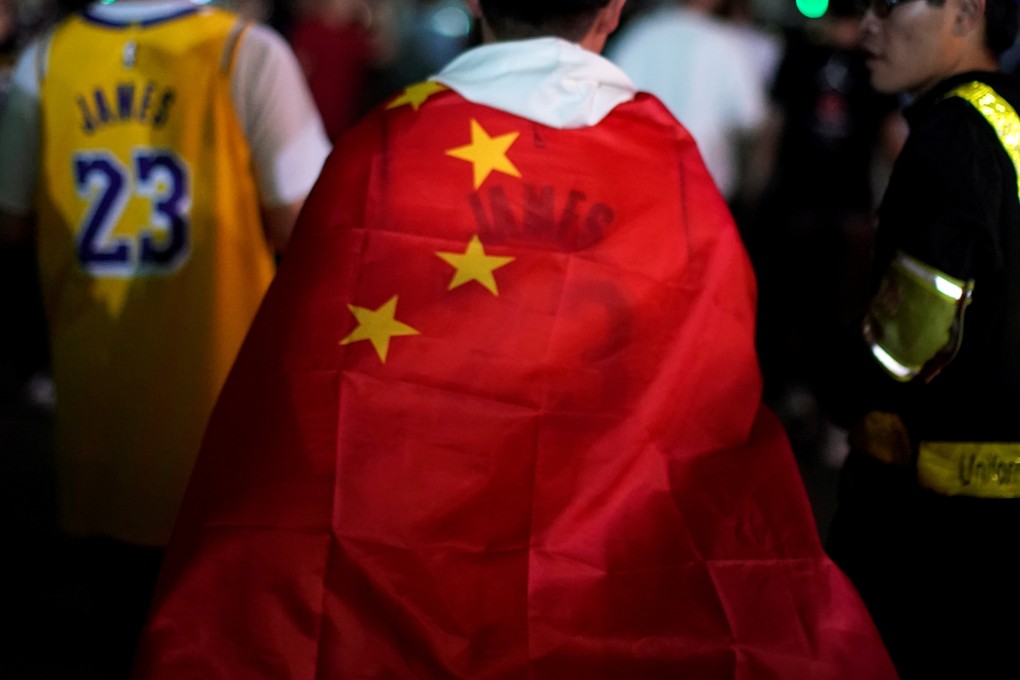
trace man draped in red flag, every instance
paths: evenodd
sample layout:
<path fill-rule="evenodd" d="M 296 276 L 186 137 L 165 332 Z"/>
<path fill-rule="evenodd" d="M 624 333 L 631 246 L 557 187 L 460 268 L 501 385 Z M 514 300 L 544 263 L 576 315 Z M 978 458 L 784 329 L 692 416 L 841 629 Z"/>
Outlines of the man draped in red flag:
<path fill-rule="evenodd" d="M 410 87 L 371 114 L 339 143 L 307 205 L 286 256 L 217 405 L 175 532 L 137 665 L 137 677 L 150 680 L 414 678 L 599 679 L 667 678 L 776 679 L 891 678 L 895 675 L 865 609 L 846 579 L 823 554 L 792 455 L 780 427 L 760 406 L 760 381 L 754 349 L 754 281 L 735 227 L 688 134 L 653 97 L 636 92 L 628 77 L 597 54 L 618 20 L 624 0 L 481 0 L 485 45 L 463 54 L 431 81 Z"/>

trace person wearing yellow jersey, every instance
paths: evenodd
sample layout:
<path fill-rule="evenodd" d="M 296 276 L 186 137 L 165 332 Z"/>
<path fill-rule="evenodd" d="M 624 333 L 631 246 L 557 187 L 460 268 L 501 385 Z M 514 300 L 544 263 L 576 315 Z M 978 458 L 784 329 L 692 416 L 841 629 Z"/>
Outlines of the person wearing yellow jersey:
<path fill-rule="evenodd" d="M 17 64 L 10 98 L 0 126 L 0 230 L 7 239 L 24 233 L 35 238 L 41 288 L 47 317 L 57 403 L 55 432 L 61 523 L 70 535 L 81 536 L 109 589 L 98 597 L 104 617 L 96 628 L 125 625 L 121 644 L 132 645 L 207 419 L 223 381 L 274 272 L 274 252 L 284 251 L 296 215 L 330 148 L 297 63 L 282 37 L 231 13 L 181 0 L 137 0 L 90 7 L 67 18 L 27 49 Z M 135 608 L 132 612 L 115 611 L 119 599 Z M 121 648 L 117 663 L 130 661 Z"/>

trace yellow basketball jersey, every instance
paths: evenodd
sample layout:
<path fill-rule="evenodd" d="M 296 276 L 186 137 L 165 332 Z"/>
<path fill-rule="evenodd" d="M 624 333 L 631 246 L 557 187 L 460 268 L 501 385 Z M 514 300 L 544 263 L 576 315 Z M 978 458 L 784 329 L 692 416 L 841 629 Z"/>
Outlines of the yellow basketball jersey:
<path fill-rule="evenodd" d="M 80 14 L 67 19 L 53 32 L 41 84 L 41 173 L 37 203 L 40 275 L 50 328 L 53 372 L 57 393 L 57 444 L 63 520 L 74 533 L 99 533 L 136 543 L 159 545 L 166 542 L 211 408 L 273 273 L 272 255 L 264 238 L 249 149 L 229 93 L 232 56 L 244 27 L 236 16 L 219 10 L 196 8 L 162 21 L 114 25 Z"/>

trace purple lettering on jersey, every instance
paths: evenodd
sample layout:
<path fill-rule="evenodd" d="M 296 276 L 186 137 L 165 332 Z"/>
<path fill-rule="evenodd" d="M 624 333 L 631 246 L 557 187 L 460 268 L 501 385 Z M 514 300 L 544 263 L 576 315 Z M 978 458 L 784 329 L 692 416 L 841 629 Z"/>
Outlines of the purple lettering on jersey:
<path fill-rule="evenodd" d="M 134 117 L 134 110 L 135 88 L 134 83 L 122 83 L 117 86 L 116 94 L 118 114 L 121 121 L 128 121 Z"/>
<path fill-rule="evenodd" d="M 92 134 L 96 128 L 96 123 L 92 113 L 89 109 L 88 104 L 83 96 L 78 96 L 76 99 L 76 103 L 82 116 L 82 121 L 81 130 L 87 134 Z"/>

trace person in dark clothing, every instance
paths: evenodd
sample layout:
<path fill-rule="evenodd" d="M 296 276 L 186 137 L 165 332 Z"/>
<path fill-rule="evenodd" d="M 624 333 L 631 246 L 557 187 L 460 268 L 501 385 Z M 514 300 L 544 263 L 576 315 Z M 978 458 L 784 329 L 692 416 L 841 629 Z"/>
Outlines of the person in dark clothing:
<path fill-rule="evenodd" d="M 744 213 L 745 235 L 760 285 L 759 342 L 768 399 L 786 416 L 797 393 L 822 391 L 831 342 L 867 307 L 867 268 L 873 236 L 873 169 L 879 162 L 887 163 L 902 140 L 888 133 L 896 129 L 898 98 L 877 92 L 871 86 L 863 55 L 856 46 L 860 20 L 853 0 L 836 0 L 825 17 L 786 34 L 784 55 L 771 90 L 778 130 L 769 181 L 761 198 Z M 785 418 L 794 440 L 804 450 L 820 446 L 816 408 L 811 413 Z"/>
<path fill-rule="evenodd" d="M 895 165 L 879 211 L 874 273 L 875 292 L 858 338 L 843 365 L 848 372 L 839 410 L 851 431 L 851 452 L 844 468 L 839 504 L 829 535 L 830 552 L 864 596 L 903 678 L 954 677 L 985 678 L 1016 677 L 1016 666 L 1009 653 L 1020 633 L 1020 593 L 1012 586 L 1020 564 L 1013 537 L 1020 518 L 1020 280 L 1020 201 L 1018 193 L 1020 87 L 997 69 L 997 58 L 1016 38 L 1018 6 L 1010 0 L 872 0 L 861 25 L 873 85 L 882 92 L 906 92 L 912 99 L 905 113 L 911 132 Z"/>

